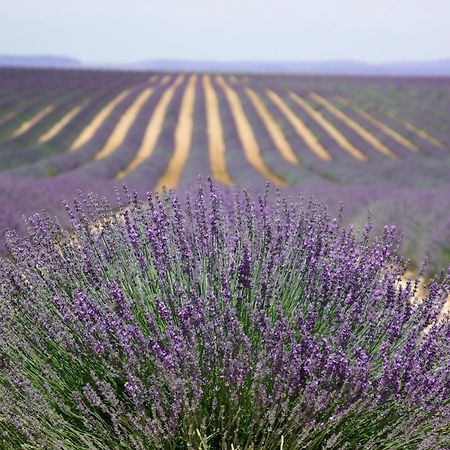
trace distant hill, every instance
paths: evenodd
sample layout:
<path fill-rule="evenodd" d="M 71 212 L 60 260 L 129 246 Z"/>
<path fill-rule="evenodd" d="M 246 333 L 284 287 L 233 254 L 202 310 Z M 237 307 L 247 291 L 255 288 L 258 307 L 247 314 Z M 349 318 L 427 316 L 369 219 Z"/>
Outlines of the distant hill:
<path fill-rule="evenodd" d="M 67 67 L 81 67 L 81 62 L 73 58 L 61 56 L 45 55 L 0 55 L 0 66 L 7 67 L 58 67 L 62 68 Z"/>
<path fill-rule="evenodd" d="M 140 62 L 129 66 L 130 67 L 149 70 L 180 71 L 205 71 L 263 73 L 267 72 L 271 73 L 306 74 L 333 74 L 356 75 L 383 75 L 450 76 L 450 59 L 446 60 L 417 62 L 401 62 L 374 64 L 357 61 L 334 61 L 312 62 L 266 62 L 262 61 L 256 62 L 248 61 L 228 62 L 173 60 L 156 60 Z"/>
<path fill-rule="evenodd" d="M 82 68 L 89 68 L 119 70 L 179 71 L 231 72 L 238 73 L 273 73 L 296 74 L 347 75 L 386 76 L 450 76 L 450 59 L 431 61 L 395 62 L 385 63 L 367 63 L 359 61 L 343 60 L 317 62 L 297 61 L 276 62 L 266 61 L 200 61 L 160 59 L 126 64 L 110 64 L 106 63 L 92 64 L 85 64 L 73 58 L 68 57 L 47 55 L 30 56 L 0 55 L 0 66 L 39 67 Z"/>

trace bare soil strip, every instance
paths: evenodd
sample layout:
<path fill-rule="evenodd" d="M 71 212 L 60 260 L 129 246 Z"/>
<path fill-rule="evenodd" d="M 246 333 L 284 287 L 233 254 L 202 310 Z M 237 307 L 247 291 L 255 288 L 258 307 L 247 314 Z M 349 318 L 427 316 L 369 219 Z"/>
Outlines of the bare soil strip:
<path fill-rule="evenodd" d="M 235 75 L 231 75 L 230 74 L 229 79 L 230 82 L 235 84 L 239 82 Z"/>
<path fill-rule="evenodd" d="M 272 116 L 258 94 L 250 88 L 245 88 L 245 91 L 263 122 L 273 141 L 278 150 L 284 159 L 293 164 L 297 165 L 301 165 L 300 161 L 292 149 L 284 134 L 282 129 Z"/>
<path fill-rule="evenodd" d="M 104 122 L 109 116 L 117 105 L 130 93 L 129 88 L 119 94 L 113 99 L 103 108 L 99 112 L 87 126 L 83 130 L 71 146 L 69 150 L 73 151 L 77 150 L 91 139 Z"/>
<path fill-rule="evenodd" d="M 166 75 L 161 79 L 161 83 L 163 84 L 167 84 L 170 81 L 171 77 L 171 75 Z"/>
<path fill-rule="evenodd" d="M 310 149 L 320 158 L 324 160 L 329 161 L 333 159 L 331 154 L 322 146 L 315 135 L 311 131 L 299 118 L 291 109 L 281 97 L 272 90 L 267 90 L 267 95 L 285 116 L 294 128 L 299 136 L 303 139 Z"/>
<path fill-rule="evenodd" d="M 244 152 L 247 159 L 259 172 L 274 184 L 282 186 L 286 185 L 286 181 L 281 178 L 270 170 L 265 164 L 261 155 L 260 149 L 251 126 L 245 113 L 241 102 L 237 94 L 225 81 L 221 75 L 216 76 L 217 83 L 221 86 L 224 91 L 228 101 Z"/>
<path fill-rule="evenodd" d="M 183 96 L 175 132 L 175 148 L 166 170 L 157 183 L 155 188 L 155 192 L 161 191 L 164 185 L 168 189 L 173 189 L 177 187 L 188 157 L 192 139 L 193 125 L 193 119 L 196 87 L 197 75 L 191 75 Z"/>
<path fill-rule="evenodd" d="M 362 151 L 357 148 L 350 142 L 347 139 L 343 134 L 328 121 L 323 117 L 321 113 L 315 110 L 308 104 L 305 100 L 295 93 L 290 91 L 289 96 L 327 132 L 342 148 L 353 156 L 360 161 L 364 161 L 368 159 L 366 155 Z"/>
<path fill-rule="evenodd" d="M 135 156 L 125 169 L 121 170 L 115 177 L 117 179 L 121 179 L 137 168 L 141 163 L 151 156 L 153 152 L 159 136 L 161 132 L 168 107 L 174 95 L 176 89 L 183 80 L 185 76 L 179 75 L 172 85 L 167 88 L 158 103 L 151 117 L 147 127 L 140 147 Z"/>
<path fill-rule="evenodd" d="M 142 107 L 153 92 L 153 88 L 146 88 L 134 101 L 124 113 L 115 127 L 102 149 L 95 155 L 95 159 L 99 160 L 108 156 L 112 153 L 124 142 L 126 137 L 138 114 Z"/>
<path fill-rule="evenodd" d="M 376 149 L 383 154 L 395 159 L 398 158 L 397 154 L 387 147 L 358 123 L 353 120 L 346 115 L 330 102 L 321 96 L 313 92 L 310 93 L 311 98 L 312 98 L 324 107 L 332 114 L 336 117 L 344 122 L 348 126 L 351 128 L 368 142 Z"/>
<path fill-rule="evenodd" d="M 11 137 L 14 138 L 18 137 L 22 135 L 35 125 L 53 110 L 55 108 L 51 105 L 48 105 L 28 120 L 24 122 L 12 133 Z"/>
<path fill-rule="evenodd" d="M 156 75 L 157 74 L 153 75 L 148 78 L 148 82 L 151 83 L 155 82 L 157 80 L 158 76 Z"/>
<path fill-rule="evenodd" d="M 424 130 L 409 122 L 389 111 L 385 111 L 386 114 L 398 122 L 402 124 L 405 128 L 414 133 L 421 138 L 426 141 L 436 146 L 444 149 L 448 149 L 448 146 L 428 133 Z"/>
<path fill-rule="evenodd" d="M 46 132 L 39 137 L 38 142 L 40 143 L 44 143 L 48 141 L 53 138 L 60 133 L 65 126 L 81 111 L 81 109 L 85 107 L 88 102 L 86 101 L 78 105 L 73 108 L 58 121 Z"/>
<path fill-rule="evenodd" d="M 211 171 L 213 178 L 219 182 L 230 185 L 234 184 L 227 170 L 225 154 L 225 144 L 221 119 L 219 109 L 218 101 L 216 93 L 211 83 L 209 75 L 204 75 L 203 80 L 203 85 L 205 93 L 205 98 L 207 125 L 209 156 Z"/>
<path fill-rule="evenodd" d="M 12 118 L 18 114 L 18 112 L 16 111 L 12 111 L 8 113 L 7 113 L 1 117 L 0 118 L 0 123 L 4 122 L 11 119 Z"/>
<path fill-rule="evenodd" d="M 345 98 L 340 96 L 334 96 L 338 101 L 349 106 L 353 109 L 362 117 L 366 120 L 380 129 L 385 133 L 404 146 L 415 152 L 419 152 L 422 150 L 412 142 L 407 139 L 395 130 L 362 109 L 353 104 Z"/>

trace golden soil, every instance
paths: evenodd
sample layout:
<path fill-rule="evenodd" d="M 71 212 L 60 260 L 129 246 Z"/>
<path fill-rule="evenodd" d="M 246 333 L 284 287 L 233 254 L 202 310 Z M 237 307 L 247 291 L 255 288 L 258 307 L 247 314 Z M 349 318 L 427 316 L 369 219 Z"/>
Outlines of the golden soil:
<path fill-rule="evenodd" d="M 110 101 L 106 106 L 102 108 L 89 124 L 85 127 L 77 138 L 70 147 L 70 151 L 74 151 L 77 150 L 89 141 L 95 134 L 112 112 L 117 105 L 131 92 L 127 89 L 122 92 Z"/>
<path fill-rule="evenodd" d="M 311 151 L 312 151 L 321 159 L 329 161 L 333 159 L 331 154 L 321 145 L 317 138 L 312 132 L 300 119 L 280 96 L 271 90 L 267 90 L 267 95 L 283 114 L 294 128 L 297 133 L 307 145 Z"/>
<path fill-rule="evenodd" d="M 168 189 L 174 189 L 178 184 L 188 157 L 192 139 L 193 125 L 193 118 L 197 76 L 191 75 L 183 96 L 182 102 L 178 118 L 178 122 L 175 131 L 175 148 L 166 170 L 159 180 L 155 188 L 156 192 L 161 190 L 164 185 Z"/>
<path fill-rule="evenodd" d="M 116 175 L 115 179 L 121 179 L 137 168 L 144 161 L 151 156 L 163 127 L 165 116 L 176 89 L 185 77 L 183 75 L 179 75 L 175 81 L 165 90 L 154 111 L 150 119 L 143 138 L 141 145 L 136 154 L 126 168 L 122 170 Z"/>
<path fill-rule="evenodd" d="M 246 158 L 262 175 L 273 183 L 280 186 L 286 185 L 286 181 L 270 170 L 266 165 L 262 157 L 259 146 L 250 123 L 245 113 L 240 99 L 237 93 L 225 81 L 221 75 L 216 76 L 217 83 L 221 86 L 224 91 L 230 107 L 238 133 Z"/>

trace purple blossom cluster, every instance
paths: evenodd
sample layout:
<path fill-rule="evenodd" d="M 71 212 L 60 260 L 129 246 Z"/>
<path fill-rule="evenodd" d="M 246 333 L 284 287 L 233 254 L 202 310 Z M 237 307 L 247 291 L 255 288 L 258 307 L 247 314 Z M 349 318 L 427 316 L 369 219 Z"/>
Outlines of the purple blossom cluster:
<path fill-rule="evenodd" d="M 360 237 L 315 202 L 287 202 L 278 192 L 252 196 L 245 191 L 220 189 L 210 181 L 182 198 L 172 192 L 141 199 L 125 188 L 117 209 L 112 209 L 106 200 L 94 195 L 81 196 L 67 210 L 72 232 L 43 214 L 28 219 L 26 239 L 11 233 L 6 237 L 11 257 L 0 262 L 0 447 L 7 449 L 29 448 L 50 449 L 344 449 L 447 449 L 450 443 L 450 322 L 448 316 L 437 319 L 448 294 L 449 278 L 431 281 L 426 298 L 417 299 L 417 282 L 398 283 L 403 271 L 394 229 L 386 228 L 379 238 L 370 239 L 372 225 L 367 225 Z"/>

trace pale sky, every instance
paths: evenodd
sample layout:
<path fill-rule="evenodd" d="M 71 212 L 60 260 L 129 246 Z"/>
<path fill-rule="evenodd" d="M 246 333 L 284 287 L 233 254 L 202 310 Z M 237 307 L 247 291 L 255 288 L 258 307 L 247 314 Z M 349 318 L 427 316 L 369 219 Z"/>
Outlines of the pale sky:
<path fill-rule="evenodd" d="M 0 0 L 0 54 L 50 54 L 74 57 L 88 63 L 125 63 L 153 59 L 221 60 L 312 61 L 346 59 L 374 62 L 401 60 L 428 60 L 450 58 L 450 0 L 199 0 Z"/>

